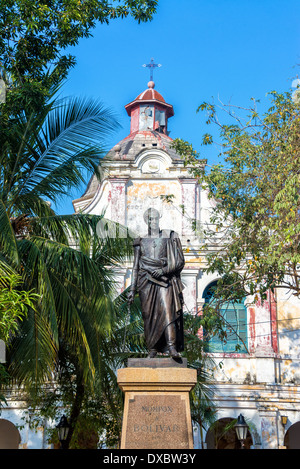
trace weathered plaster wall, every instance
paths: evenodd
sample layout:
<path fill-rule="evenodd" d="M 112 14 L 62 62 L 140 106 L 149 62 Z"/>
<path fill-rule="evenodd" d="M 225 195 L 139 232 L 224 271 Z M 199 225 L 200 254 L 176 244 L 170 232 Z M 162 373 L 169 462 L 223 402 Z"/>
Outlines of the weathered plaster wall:
<path fill-rule="evenodd" d="M 134 180 L 127 186 L 127 225 L 135 232 L 142 236 L 147 232 L 147 227 L 143 218 L 144 212 L 150 207 L 156 208 L 161 213 L 160 228 L 171 228 L 181 236 L 181 219 L 179 210 L 177 208 L 181 203 L 181 187 L 179 182 L 175 180 L 154 179 Z M 160 196 L 170 195 L 174 196 L 173 200 L 173 204 L 166 203 Z"/>
<path fill-rule="evenodd" d="M 300 384 L 300 300 L 293 295 L 289 290 L 279 288 L 276 292 L 277 314 L 278 340 L 279 345 L 280 359 L 277 364 L 278 374 L 282 383 L 291 383 Z"/>

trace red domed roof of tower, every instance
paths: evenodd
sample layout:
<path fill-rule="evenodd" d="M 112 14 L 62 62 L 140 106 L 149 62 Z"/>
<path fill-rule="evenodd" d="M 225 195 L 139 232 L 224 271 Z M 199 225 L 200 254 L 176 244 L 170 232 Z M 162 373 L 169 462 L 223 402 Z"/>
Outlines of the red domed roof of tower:
<path fill-rule="evenodd" d="M 139 100 L 143 101 L 156 100 L 165 103 L 165 101 L 161 94 L 154 90 L 155 84 L 153 81 L 149 81 L 148 84 L 148 89 L 139 94 L 135 101 Z"/>
<path fill-rule="evenodd" d="M 155 85 L 154 81 L 148 81 L 148 88 L 137 96 L 135 100 L 126 105 L 125 108 L 129 116 L 131 115 L 131 110 L 136 106 L 143 103 L 157 103 L 162 105 L 166 109 L 168 117 L 174 116 L 173 105 L 167 104 L 161 94 L 154 89 Z"/>

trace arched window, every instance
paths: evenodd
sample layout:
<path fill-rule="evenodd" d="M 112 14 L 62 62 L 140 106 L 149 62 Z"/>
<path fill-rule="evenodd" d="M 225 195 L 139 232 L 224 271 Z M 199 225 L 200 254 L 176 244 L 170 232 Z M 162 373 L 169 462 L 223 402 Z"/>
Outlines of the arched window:
<path fill-rule="evenodd" d="M 224 319 L 225 323 L 224 327 L 226 332 L 227 337 L 225 341 L 221 340 L 218 335 L 207 337 L 207 351 L 212 353 L 216 352 L 237 353 L 247 353 L 247 309 L 244 304 L 244 300 L 240 302 L 229 302 L 221 305 L 219 313 Z M 205 300 L 205 304 L 209 303 L 213 305 L 214 301 L 214 291 L 218 282 L 216 281 L 207 286 L 204 291 L 203 296 Z"/>

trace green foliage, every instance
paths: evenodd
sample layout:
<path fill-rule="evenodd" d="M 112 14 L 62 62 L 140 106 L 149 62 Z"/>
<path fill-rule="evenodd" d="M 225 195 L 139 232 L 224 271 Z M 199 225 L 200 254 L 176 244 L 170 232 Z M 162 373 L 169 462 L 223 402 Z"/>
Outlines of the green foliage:
<path fill-rule="evenodd" d="M 260 297 L 264 299 L 268 290 L 280 286 L 288 287 L 294 295 L 299 296 L 300 227 L 299 170 L 300 157 L 299 146 L 300 105 L 292 99 L 290 92 L 282 94 L 271 91 L 270 95 L 271 105 L 262 117 L 257 110 L 257 102 L 253 101 L 253 105 L 246 109 L 231 105 L 203 103 L 198 110 L 207 112 L 207 125 L 213 124 L 218 127 L 221 140 L 221 163 L 212 166 L 209 171 L 203 171 L 203 166 L 196 157 L 193 162 L 188 155 L 187 161 L 193 165 L 191 171 L 208 190 L 209 197 L 217 201 L 209 226 L 205 229 L 206 245 L 214 244 L 214 250 L 207 255 L 208 272 L 217 272 L 222 279 L 219 283 L 217 295 L 225 300 L 234 299 L 239 300 L 246 295 L 252 295 L 254 300 Z M 204 143 L 212 144 L 212 137 L 205 133 Z M 219 116 L 224 111 L 227 117 L 224 124 Z M 177 145 L 177 149 L 184 155 L 183 147 Z"/>
<path fill-rule="evenodd" d="M 6 265 L 0 261 L 0 338 L 6 345 L 10 341 L 13 335 L 17 334 L 20 322 L 27 314 L 29 308 L 34 309 L 39 297 L 33 291 L 24 291 L 21 289 L 23 284 L 21 276 L 15 273 Z M 4 364 L 0 364 L 0 402 L 6 403 L 5 395 L 2 391 L 9 382 L 10 376 Z"/>
<path fill-rule="evenodd" d="M 190 143 L 179 138 L 175 138 L 172 143 L 172 147 L 177 153 L 183 157 L 185 166 L 191 166 L 193 167 L 193 171 L 197 171 L 195 170 L 200 168 L 199 167 L 201 163 L 205 163 L 205 160 L 199 161 L 199 154 L 193 147 Z"/>
<path fill-rule="evenodd" d="M 190 367 L 197 370 L 197 382 L 190 394 L 191 415 L 192 421 L 198 425 L 202 443 L 204 442 L 203 434 L 203 430 L 207 430 L 215 420 L 216 410 L 213 400 L 214 392 L 214 383 L 213 370 L 216 365 L 212 356 L 206 353 L 206 346 L 205 337 L 199 334 L 203 327 L 204 323 L 202 315 L 193 315 L 189 313 L 184 315 L 185 347 L 183 354 L 186 358 Z"/>
<path fill-rule="evenodd" d="M 27 314 L 29 308 L 34 309 L 39 296 L 32 291 L 25 291 L 21 290 L 22 280 L 19 275 L 14 274 L 10 276 L 4 276 L 0 275 L 0 340 L 6 342 L 17 332 L 20 320 L 22 320 Z"/>
<path fill-rule="evenodd" d="M 17 218 L 26 215 L 49 216 L 54 214 L 48 201 L 57 202 L 73 188 L 79 187 L 87 175 L 93 172 L 99 176 L 99 160 L 104 154 L 104 139 L 118 128 L 118 124 L 112 112 L 104 107 L 101 102 L 95 100 L 71 98 L 62 100 L 51 97 L 47 102 L 37 110 L 29 114 L 22 112 L 15 116 L 10 118 L 0 130 L 0 214 L 4 223 L 5 216 Z M 3 235 L 6 239 L 5 244 L 14 243 L 9 224 L 5 224 Z M 19 224 L 22 220 L 16 219 Z"/>
<path fill-rule="evenodd" d="M 5 397 L 5 392 L 2 391 L 9 382 L 10 377 L 5 367 L 6 366 L 1 363 L 0 364 L 0 415 L 1 413 L 1 405 L 3 404 L 7 404 L 6 395 Z"/>
<path fill-rule="evenodd" d="M 77 45 L 81 38 L 88 38 L 97 24 L 108 24 L 111 20 L 130 16 L 140 23 L 151 20 L 156 11 L 157 0 L 84 0 L 53 0 L 49 1 L 31 0 L 0 0 L 0 26 L 1 30 L 0 47 L 0 68 L 7 87 L 7 104 L 4 106 L 11 110 L 28 108 L 29 105 L 38 108 L 48 94 L 50 88 L 60 83 L 61 79 L 65 79 L 70 68 L 75 65 L 75 57 L 69 54 L 62 54 L 68 47 Z"/>

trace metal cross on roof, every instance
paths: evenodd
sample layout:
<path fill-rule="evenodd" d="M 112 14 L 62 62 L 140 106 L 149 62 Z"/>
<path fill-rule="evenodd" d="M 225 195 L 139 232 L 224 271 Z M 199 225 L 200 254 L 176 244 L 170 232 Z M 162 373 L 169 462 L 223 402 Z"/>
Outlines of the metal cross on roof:
<path fill-rule="evenodd" d="M 150 69 L 150 81 L 153 81 L 153 72 L 154 68 L 159 67 L 161 67 L 161 64 L 156 64 L 155 65 L 154 60 L 152 57 L 151 60 L 149 64 L 144 64 L 143 67 L 146 67 Z"/>

